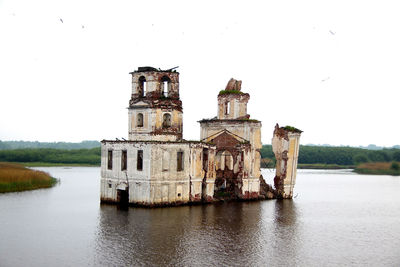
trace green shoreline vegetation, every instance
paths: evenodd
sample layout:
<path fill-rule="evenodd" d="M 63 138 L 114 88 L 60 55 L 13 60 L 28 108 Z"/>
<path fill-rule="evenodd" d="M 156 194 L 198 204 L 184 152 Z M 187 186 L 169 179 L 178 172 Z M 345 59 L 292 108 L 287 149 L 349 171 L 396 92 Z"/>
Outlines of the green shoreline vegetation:
<path fill-rule="evenodd" d="M 72 149 L 68 150 L 64 149 L 46 148 L 40 148 L 36 149 L 30 148 L 26 149 L 0 150 L 0 161 L 7 162 L 13 162 L 24 163 L 25 166 L 99 166 L 101 159 L 101 150 L 99 146 L 95 148 L 85 149 Z"/>
<path fill-rule="evenodd" d="M 0 162 L 0 193 L 15 192 L 38 189 L 43 188 L 48 188 L 53 186 L 59 181 L 55 178 L 51 177 L 48 173 L 41 171 L 29 169 L 19 164 L 14 163 L 10 163 Z"/>
<path fill-rule="evenodd" d="M 101 165 L 99 164 L 94 164 L 76 163 L 58 163 L 40 162 L 18 162 L 20 164 L 26 167 L 98 167 Z M 12 163 L 17 163 L 16 161 Z"/>
<path fill-rule="evenodd" d="M 314 146 L 307 146 L 301 145 L 299 150 L 298 167 L 300 169 L 354 169 L 355 172 L 361 174 L 377 174 L 398 175 L 399 171 L 395 169 L 399 161 L 400 163 L 400 149 L 396 148 L 387 148 L 376 150 L 371 150 L 363 148 L 349 147 Z M 266 168 L 273 168 L 275 165 L 275 158 L 271 145 L 263 145 L 260 151 L 262 159 L 261 160 L 261 167 Z"/>
<path fill-rule="evenodd" d="M 361 174 L 383 175 L 385 175 L 400 176 L 400 166 L 399 162 L 371 162 L 369 163 L 364 163 L 359 165 L 355 168 L 354 172 Z"/>

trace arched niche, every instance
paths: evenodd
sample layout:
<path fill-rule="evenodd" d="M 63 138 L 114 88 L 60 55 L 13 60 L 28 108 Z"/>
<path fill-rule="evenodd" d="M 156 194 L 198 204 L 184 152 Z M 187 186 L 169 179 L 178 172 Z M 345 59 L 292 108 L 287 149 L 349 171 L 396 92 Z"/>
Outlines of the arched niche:
<path fill-rule="evenodd" d="M 144 76 L 140 76 L 138 80 L 139 86 L 139 95 L 142 97 L 146 96 L 147 86 L 146 78 Z"/>
<path fill-rule="evenodd" d="M 163 116 L 163 120 L 162 127 L 165 128 L 170 128 L 171 126 L 171 114 L 169 113 L 164 113 Z"/>
<path fill-rule="evenodd" d="M 160 81 L 161 85 L 161 93 L 162 97 L 169 97 L 169 93 L 171 88 L 171 80 L 168 76 L 164 75 L 161 79 Z"/>

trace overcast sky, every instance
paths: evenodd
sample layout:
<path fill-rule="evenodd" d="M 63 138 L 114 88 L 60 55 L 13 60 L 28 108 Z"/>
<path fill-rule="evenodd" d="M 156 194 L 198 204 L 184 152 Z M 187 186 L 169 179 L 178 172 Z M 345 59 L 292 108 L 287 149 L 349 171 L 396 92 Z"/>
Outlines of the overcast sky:
<path fill-rule="evenodd" d="M 217 116 L 217 94 L 232 77 L 242 81 L 242 91 L 250 93 L 248 112 L 252 118 L 262 121 L 262 143 L 270 143 L 275 123 L 294 126 L 304 131 L 301 138 L 301 144 L 362 145 L 374 144 L 384 146 L 400 144 L 399 102 L 400 72 L 400 1 L 283 1 L 115 1 L 0 0 L 0 140 L 65 141 L 97 140 L 127 137 L 128 125 L 127 108 L 131 92 L 131 79 L 129 73 L 141 66 L 151 66 L 164 69 L 179 66 L 180 78 L 180 95 L 183 102 L 185 139 L 199 140 L 200 131 L 198 120 Z"/>

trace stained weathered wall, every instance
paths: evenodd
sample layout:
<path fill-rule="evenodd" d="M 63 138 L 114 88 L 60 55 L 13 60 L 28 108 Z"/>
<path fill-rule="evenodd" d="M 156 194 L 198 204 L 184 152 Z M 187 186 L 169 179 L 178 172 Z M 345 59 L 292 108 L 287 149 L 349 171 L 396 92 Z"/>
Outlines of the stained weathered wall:
<path fill-rule="evenodd" d="M 163 84 L 162 80 L 165 76 L 171 81 L 169 82 L 168 95 L 164 97 L 179 99 L 179 73 L 172 71 L 136 71 L 131 73 L 132 75 L 132 98 L 139 98 L 143 93 L 145 97 L 150 98 L 160 98 L 163 91 Z M 140 79 L 141 77 L 145 78 L 146 82 L 146 90 L 145 95 L 142 91 Z"/>
<path fill-rule="evenodd" d="M 258 198 L 260 190 L 260 180 L 261 172 L 260 168 L 261 131 L 261 122 L 255 120 L 251 120 L 249 114 L 247 114 L 247 106 L 250 96 L 249 94 L 241 92 L 241 81 L 231 79 L 224 90 L 219 92 L 218 99 L 218 109 L 217 118 L 213 119 L 205 119 L 200 121 L 201 131 L 200 135 L 202 141 L 215 143 L 218 151 L 230 151 L 228 152 L 218 152 L 215 161 L 217 172 L 217 190 L 220 186 L 220 183 L 226 183 L 222 179 L 230 179 L 230 183 L 234 183 L 239 192 L 235 192 L 239 198 L 249 199 L 252 198 Z M 246 147 L 240 148 L 241 144 L 249 144 Z M 224 170 L 226 166 L 229 170 Z M 228 131 L 225 133 L 221 132 Z"/>
<path fill-rule="evenodd" d="M 129 140 L 142 141 L 173 141 L 182 140 L 183 124 L 182 103 L 179 97 L 179 73 L 172 71 L 162 71 L 146 67 L 132 73 L 132 94 L 129 103 L 129 116 L 128 120 L 129 130 Z M 138 115 L 143 114 L 143 127 L 138 122 Z M 170 121 L 167 126 L 164 119 L 167 114 L 170 118 L 166 121 Z"/>
<path fill-rule="evenodd" d="M 225 89 L 219 93 L 218 98 L 218 106 L 217 119 L 232 119 L 245 118 L 249 118 L 249 115 L 247 113 L 247 104 L 249 100 L 250 96 L 249 94 L 241 92 L 241 87 L 242 81 L 236 80 L 231 78 L 228 83 Z"/>
<path fill-rule="evenodd" d="M 182 139 L 183 125 L 183 115 L 181 111 L 168 109 L 154 108 L 150 108 L 145 104 L 140 103 L 134 108 L 129 109 L 129 117 L 128 121 L 129 131 L 129 140 L 142 141 L 176 141 Z M 163 128 L 163 118 L 164 114 L 169 114 L 171 117 L 171 126 L 167 128 Z M 138 120 L 138 113 L 143 114 L 143 126 L 139 127 L 137 124 Z"/>
<path fill-rule="evenodd" d="M 297 166 L 299 150 L 299 142 L 301 131 L 291 131 L 284 128 L 280 128 L 278 123 L 275 128 L 274 134 L 272 140 L 272 145 L 273 151 L 275 155 L 276 161 L 276 174 L 274 180 L 274 185 L 277 192 L 278 197 L 283 198 L 292 198 L 294 186 L 296 182 Z"/>
<path fill-rule="evenodd" d="M 128 143 L 120 141 L 122 142 L 103 142 L 101 149 L 101 200 L 105 202 L 117 202 L 117 189 L 124 189 L 120 187 L 128 184 L 129 194 L 129 202 L 136 203 L 146 202 L 150 201 L 150 159 L 152 146 L 144 143 Z M 137 170 L 137 160 L 138 150 L 143 150 L 143 170 Z M 121 170 L 122 163 L 121 159 L 122 151 L 127 150 L 127 170 Z M 108 169 L 108 151 L 111 150 L 113 155 L 112 159 L 113 165 L 111 170 Z"/>
<path fill-rule="evenodd" d="M 161 143 L 159 144 L 153 145 L 151 161 L 153 163 L 151 167 L 151 187 L 152 197 L 151 195 L 152 204 L 163 204 L 180 202 L 185 203 L 190 200 L 190 159 L 191 153 L 189 145 L 186 143 Z M 177 165 L 177 158 L 178 152 L 183 152 L 183 169 L 178 172 Z"/>
<path fill-rule="evenodd" d="M 201 130 L 201 140 L 207 142 L 212 139 L 214 135 L 225 129 L 234 134 L 246 140 L 250 143 L 251 147 L 251 156 L 249 161 L 250 176 L 257 178 L 261 175 L 260 168 L 260 159 L 261 157 L 260 150 L 262 146 L 261 139 L 261 122 L 257 121 L 237 120 L 200 120 Z"/>
<path fill-rule="evenodd" d="M 218 96 L 218 119 L 231 119 L 244 118 L 248 117 L 247 110 L 247 103 L 249 99 L 249 94 L 224 94 L 226 95 L 222 95 Z"/>
<path fill-rule="evenodd" d="M 213 160 L 213 151 L 216 149 L 206 144 L 191 142 L 143 142 L 121 141 L 102 141 L 102 148 L 101 191 L 101 200 L 104 202 L 118 202 L 117 194 L 117 190 L 126 188 L 129 192 L 129 203 L 149 206 L 158 205 L 181 204 L 201 201 L 203 193 L 203 178 L 207 179 L 208 183 L 208 188 L 213 188 L 213 182 L 215 179 L 215 173 L 211 171 L 206 174 L 203 168 L 203 149 L 207 148 L 209 152 L 209 158 Z M 143 170 L 137 170 L 137 156 L 138 150 L 143 150 Z M 122 150 L 127 150 L 127 170 L 121 170 L 122 160 Z M 113 152 L 113 166 L 112 170 L 108 170 L 107 158 L 109 149 Z M 182 170 L 178 169 L 178 152 L 183 153 Z M 204 195 L 208 201 L 213 199 L 206 191 Z M 213 161 L 207 162 L 209 168 L 214 168 Z"/>

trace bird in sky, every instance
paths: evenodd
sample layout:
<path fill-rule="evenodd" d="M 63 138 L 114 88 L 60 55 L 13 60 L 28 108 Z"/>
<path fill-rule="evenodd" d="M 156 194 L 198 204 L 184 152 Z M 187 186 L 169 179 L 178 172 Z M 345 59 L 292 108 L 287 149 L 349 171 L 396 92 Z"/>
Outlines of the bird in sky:
<path fill-rule="evenodd" d="M 62 18 L 59 18 L 61 22 L 62 24 L 63 22 Z"/>
<path fill-rule="evenodd" d="M 336 33 L 330 30 L 328 31 L 333 35 L 337 34 Z"/>

